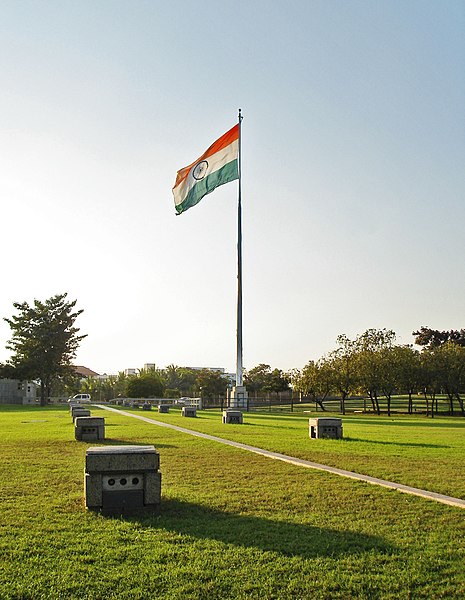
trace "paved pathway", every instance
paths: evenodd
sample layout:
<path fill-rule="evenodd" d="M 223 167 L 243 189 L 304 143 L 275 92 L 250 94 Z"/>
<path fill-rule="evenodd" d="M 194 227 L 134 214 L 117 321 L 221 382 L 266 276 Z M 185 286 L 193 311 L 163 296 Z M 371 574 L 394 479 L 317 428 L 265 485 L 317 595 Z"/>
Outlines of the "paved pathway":
<path fill-rule="evenodd" d="M 465 500 L 448 496 L 441 494 L 420 489 L 397 483 L 384 480 L 305 460 L 270 451 L 242 443 L 233 441 L 192 430 L 132 413 L 102 405 L 95 405 L 100 408 L 123 415 L 141 420 L 148 423 L 178 431 L 187 434 L 220 443 L 255 453 L 270 458 L 282 461 L 299 466 L 328 472 L 337 475 L 396 490 L 405 493 L 418 496 L 456 507 L 465 508 Z"/>

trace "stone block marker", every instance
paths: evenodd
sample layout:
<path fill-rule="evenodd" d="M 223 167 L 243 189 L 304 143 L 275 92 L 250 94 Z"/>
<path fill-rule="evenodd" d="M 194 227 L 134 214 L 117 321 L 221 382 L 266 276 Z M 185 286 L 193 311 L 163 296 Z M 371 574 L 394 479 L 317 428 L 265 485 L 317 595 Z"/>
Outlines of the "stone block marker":
<path fill-rule="evenodd" d="M 194 406 L 183 406 L 182 409 L 182 416 L 185 417 L 196 417 L 197 415 L 197 408 Z"/>
<path fill-rule="evenodd" d="M 85 409 L 81 407 L 73 407 L 71 412 L 73 423 L 77 417 L 90 417 L 91 413 L 89 409 Z"/>
<path fill-rule="evenodd" d="M 309 419 L 309 437 L 312 439 L 320 439 L 324 438 L 329 439 L 343 439 L 343 434 L 342 419 L 336 418 L 320 417 L 322 418 L 313 418 Z"/>
<path fill-rule="evenodd" d="M 240 410 L 232 409 L 228 409 L 223 411 L 222 416 L 222 424 L 228 423 L 235 424 L 243 424 L 243 414 Z"/>
<path fill-rule="evenodd" d="M 161 413 L 169 413 L 169 410 L 170 406 L 166 404 L 159 404 L 158 407 L 158 412 Z"/>
<path fill-rule="evenodd" d="M 145 403 L 142 405 L 142 409 L 146 411 L 148 411 L 152 410 L 152 405 L 149 403 Z"/>
<path fill-rule="evenodd" d="M 111 514 L 125 514 L 156 509 L 161 503 L 161 474 L 159 470 L 159 454 L 153 446 L 104 446 L 89 448 L 86 453 L 85 476 L 85 503 L 87 509 L 100 511 Z"/>
<path fill-rule="evenodd" d="M 105 437 L 105 421 L 103 417 L 79 416 L 75 420 L 75 439 L 79 441 L 102 441 Z"/>

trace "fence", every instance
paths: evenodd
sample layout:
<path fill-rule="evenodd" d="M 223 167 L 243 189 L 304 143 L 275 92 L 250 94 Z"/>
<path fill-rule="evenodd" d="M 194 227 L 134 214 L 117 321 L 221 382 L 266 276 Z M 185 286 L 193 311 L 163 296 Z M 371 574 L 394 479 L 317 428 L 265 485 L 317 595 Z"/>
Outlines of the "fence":
<path fill-rule="evenodd" d="M 281 398 L 254 398 L 249 400 L 249 411 L 268 411 L 311 412 L 324 413 L 322 412 L 341 413 L 341 397 L 328 397 L 322 402 L 323 406 L 313 398 L 303 396 L 299 398 L 289 399 Z M 417 394 L 412 397 L 411 414 L 430 414 L 433 409 L 435 414 L 452 414 L 461 415 L 460 404 L 455 400 L 452 412 L 449 398 L 444 395 L 437 395 L 433 398 L 428 396 L 427 398 L 422 394 Z M 376 412 L 373 408 L 370 398 L 361 396 L 345 398 L 345 413 L 357 413 L 372 414 Z M 409 398 L 406 394 L 391 397 L 390 410 L 391 414 L 409 414 Z M 385 396 L 379 396 L 378 401 L 380 413 L 387 414 L 388 410 L 388 402 Z"/>
<path fill-rule="evenodd" d="M 300 396 L 294 397 L 290 394 L 282 394 L 263 397 L 249 397 L 246 410 L 250 412 L 280 412 L 331 413 L 341 413 L 341 398 L 333 396 L 327 398 L 322 402 L 323 406 L 312 397 Z M 228 399 L 220 395 L 213 398 L 189 398 L 183 399 L 181 404 L 178 399 L 157 398 L 139 399 L 118 398 L 107 402 L 128 406 L 136 406 L 144 403 L 157 404 L 186 405 L 195 406 L 200 409 L 218 409 L 223 410 L 228 408 Z M 442 395 L 438 395 L 433 398 L 418 394 L 413 396 L 411 410 L 412 414 L 431 414 L 432 406 L 435 414 L 451 414 L 449 397 Z M 370 398 L 359 396 L 354 396 L 345 399 L 345 413 L 352 413 L 375 414 Z M 409 414 L 409 396 L 392 396 L 390 410 L 391 414 Z M 378 399 L 380 413 L 387 415 L 388 409 L 387 399 L 381 395 Z M 455 400 L 453 414 L 461 415 L 459 403 Z"/>

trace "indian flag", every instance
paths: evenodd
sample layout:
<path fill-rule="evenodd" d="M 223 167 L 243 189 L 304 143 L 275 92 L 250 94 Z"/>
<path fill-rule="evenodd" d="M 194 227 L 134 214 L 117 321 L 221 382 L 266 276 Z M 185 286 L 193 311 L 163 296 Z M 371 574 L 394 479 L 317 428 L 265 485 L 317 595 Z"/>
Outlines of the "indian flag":
<path fill-rule="evenodd" d="M 194 162 L 178 171 L 173 191 L 176 213 L 180 214 L 196 204 L 205 196 L 219 186 L 239 178 L 238 161 L 239 135 L 239 125 L 237 124 L 217 140 Z"/>

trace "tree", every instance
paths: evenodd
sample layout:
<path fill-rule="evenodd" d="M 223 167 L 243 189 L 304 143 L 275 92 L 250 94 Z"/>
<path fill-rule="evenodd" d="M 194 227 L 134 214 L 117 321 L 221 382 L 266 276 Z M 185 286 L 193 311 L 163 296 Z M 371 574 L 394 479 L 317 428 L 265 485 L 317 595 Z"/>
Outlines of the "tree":
<path fill-rule="evenodd" d="M 270 383 L 271 367 L 266 364 L 262 363 L 244 373 L 244 382 L 249 393 L 254 393 L 255 397 L 266 392 Z"/>
<path fill-rule="evenodd" d="M 23 377 L 19 375 L 19 370 L 14 367 L 13 365 L 9 364 L 5 364 L 1 363 L 0 366 L 0 379 L 23 379 Z"/>
<path fill-rule="evenodd" d="M 192 369 L 181 367 L 171 364 L 166 367 L 163 371 L 163 377 L 166 388 L 170 395 L 189 396 L 193 393 L 193 389 L 197 378 L 198 372 Z"/>
<path fill-rule="evenodd" d="M 162 377 L 159 372 L 155 370 L 150 371 L 144 371 L 138 375 L 132 376 L 128 378 L 126 391 L 128 398 L 145 398 L 156 397 L 163 398 L 164 388 Z"/>
<path fill-rule="evenodd" d="M 462 416 L 465 416 L 464 404 L 461 395 L 465 381 L 465 348 L 450 341 L 449 341 L 433 349 L 431 353 L 433 359 L 438 373 L 441 386 L 448 396 L 450 414 L 454 415 L 454 407 L 453 402 L 454 398 L 458 400 Z"/>
<path fill-rule="evenodd" d="M 228 387 L 228 381 L 222 373 L 208 369 L 204 369 L 197 371 L 197 375 L 195 385 L 199 391 L 202 398 L 208 399 L 212 399 L 221 395 L 224 396 Z"/>
<path fill-rule="evenodd" d="M 421 388 L 422 379 L 421 372 L 422 374 L 420 353 L 409 345 L 397 346 L 396 352 L 398 353 L 398 369 L 397 374 L 398 388 L 403 392 L 407 392 L 409 398 L 408 403 L 408 413 L 413 414 L 413 394 Z"/>
<path fill-rule="evenodd" d="M 423 326 L 419 330 L 412 333 L 415 337 L 415 343 L 428 349 L 438 347 L 448 342 L 450 342 L 459 346 L 465 347 L 465 329 L 444 331 L 436 330 Z"/>
<path fill-rule="evenodd" d="M 387 401 L 387 412 L 389 417 L 391 414 L 391 404 L 392 396 L 396 390 L 396 387 L 399 379 L 398 374 L 400 370 L 400 362 L 402 359 L 402 355 L 399 351 L 399 346 L 394 346 L 381 347 L 380 355 L 381 387 Z"/>
<path fill-rule="evenodd" d="M 4 319 L 9 325 L 12 331 L 12 337 L 6 347 L 14 353 L 8 364 L 14 367 L 20 379 L 31 379 L 40 381 L 41 405 L 45 405 L 50 394 L 52 383 L 57 379 L 74 373 L 71 362 L 75 357 L 79 344 L 87 335 L 78 335 L 80 329 L 74 326 L 75 320 L 84 310 L 73 311 L 77 301 L 66 302 L 67 293 L 63 293 L 51 297 L 44 302 L 36 299 L 31 306 L 26 302 L 12 304 L 18 313 L 9 318 Z"/>
<path fill-rule="evenodd" d="M 289 390 L 290 377 L 281 370 L 276 368 L 272 370 L 270 366 L 262 363 L 246 372 L 244 376 L 244 381 L 249 392 L 254 392 L 256 397 L 259 394 L 268 394 L 273 392 L 277 394 L 284 391 Z"/>
<path fill-rule="evenodd" d="M 431 414 L 433 418 L 435 402 L 437 411 L 437 401 L 436 394 L 442 391 L 447 393 L 449 401 L 449 414 L 454 414 L 453 400 L 457 398 L 462 416 L 465 416 L 465 409 L 461 395 L 465 384 L 465 329 L 444 331 L 434 330 L 427 327 L 421 327 L 419 331 L 413 332 L 417 344 L 423 346 L 422 358 L 425 399 L 427 403 L 427 415 L 429 411 L 427 395 L 429 391 L 432 401 Z"/>
<path fill-rule="evenodd" d="M 393 344 L 396 338 L 394 331 L 385 329 L 372 329 L 367 330 L 356 338 L 355 344 L 356 348 L 355 355 L 355 361 L 358 384 L 363 391 L 369 395 L 374 412 L 380 415 L 379 396 L 380 391 L 387 397 L 388 414 L 390 414 L 391 398 L 397 382 L 396 367 L 396 356 Z"/>
<path fill-rule="evenodd" d="M 358 376 L 358 380 L 361 390 L 368 394 L 372 404 L 373 409 L 379 416 L 380 410 L 378 396 L 379 396 L 381 383 L 380 379 L 379 358 L 379 351 L 381 340 L 376 329 L 368 329 L 361 335 L 357 337 L 357 348 L 356 365 Z"/>
<path fill-rule="evenodd" d="M 291 380 L 294 389 L 302 393 L 303 395 L 312 397 L 316 404 L 325 412 L 324 401 L 330 393 L 334 384 L 334 373 L 330 361 L 326 359 L 321 359 L 317 362 L 309 361 L 301 372 L 295 372 Z"/>
<path fill-rule="evenodd" d="M 341 396 L 341 413 L 345 415 L 345 402 L 350 393 L 356 386 L 357 381 L 356 378 L 356 341 L 351 340 L 344 334 L 337 336 L 337 342 L 339 347 L 330 353 L 328 359 L 330 362 L 334 376 L 334 388 L 338 390 Z"/>
<path fill-rule="evenodd" d="M 436 400 L 436 406 L 437 404 L 436 394 L 440 392 L 441 388 L 441 378 L 440 367 L 438 364 L 437 356 L 433 351 L 425 350 L 420 353 L 420 366 L 421 386 L 423 390 L 426 406 L 426 415 L 429 415 L 430 410 L 428 397 L 431 397 L 431 417 L 434 418 L 434 405 Z"/>

